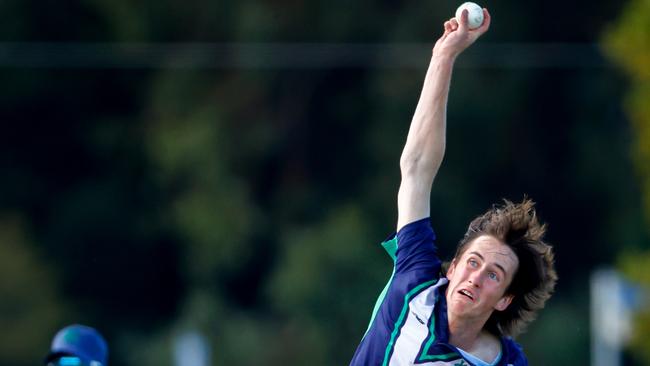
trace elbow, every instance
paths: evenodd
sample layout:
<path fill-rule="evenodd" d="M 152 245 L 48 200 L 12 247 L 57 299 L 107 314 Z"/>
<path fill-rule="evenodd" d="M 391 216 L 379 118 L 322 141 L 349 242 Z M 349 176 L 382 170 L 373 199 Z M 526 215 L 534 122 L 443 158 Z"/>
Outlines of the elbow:
<path fill-rule="evenodd" d="M 421 162 L 422 158 L 420 155 L 408 154 L 403 154 L 400 159 L 400 170 L 402 175 L 405 176 L 410 175 L 416 171 L 420 169 Z"/>
<path fill-rule="evenodd" d="M 444 147 L 436 151 L 432 154 L 422 155 L 424 154 L 412 154 L 404 153 L 400 159 L 400 170 L 403 177 L 424 176 L 422 175 L 430 176 L 435 175 L 442 162 L 444 153 Z"/>
<path fill-rule="evenodd" d="M 437 171 L 440 165 L 441 161 L 440 159 L 426 159 L 422 157 L 410 157 L 406 158 L 400 159 L 400 169 L 402 177 L 412 177 L 433 176 Z"/>

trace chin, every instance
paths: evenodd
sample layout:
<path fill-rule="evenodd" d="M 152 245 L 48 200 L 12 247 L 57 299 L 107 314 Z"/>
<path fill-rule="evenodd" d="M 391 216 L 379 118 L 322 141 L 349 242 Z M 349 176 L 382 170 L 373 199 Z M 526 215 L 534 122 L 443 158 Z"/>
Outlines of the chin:
<path fill-rule="evenodd" d="M 466 313 L 472 310 L 474 304 L 470 303 L 464 302 L 457 300 L 453 300 L 450 302 L 448 302 L 448 308 L 452 310 L 454 313 L 459 314 Z"/>

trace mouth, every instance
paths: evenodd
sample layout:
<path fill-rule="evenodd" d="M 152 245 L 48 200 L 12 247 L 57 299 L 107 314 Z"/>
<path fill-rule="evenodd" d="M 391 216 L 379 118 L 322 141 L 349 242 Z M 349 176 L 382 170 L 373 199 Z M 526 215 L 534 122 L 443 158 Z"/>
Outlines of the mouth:
<path fill-rule="evenodd" d="M 472 293 L 465 289 L 462 289 L 458 291 L 458 293 L 468 298 L 473 302 L 474 300 L 474 295 Z"/>

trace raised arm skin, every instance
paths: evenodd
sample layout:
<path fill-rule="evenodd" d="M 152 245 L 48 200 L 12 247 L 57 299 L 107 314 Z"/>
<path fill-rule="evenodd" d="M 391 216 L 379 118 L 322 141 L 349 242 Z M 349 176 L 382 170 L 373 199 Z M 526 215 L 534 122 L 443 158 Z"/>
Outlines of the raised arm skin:
<path fill-rule="evenodd" d="M 430 63 L 425 78 L 421 94 L 410 127 L 405 145 L 400 159 L 401 181 L 398 196 L 398 214 L 397 231 L 408 223 L 430 216 L 430 195 L 433 181 L 442 162 L 445 150 L 446 110 L 452 71 L 456 57 L 488 30 L 491 19 L 487 10 L 483 8 L 485 20 L 481 27 L 470 31 L 467 25 L 467 10 L 462 12 L 460 23 L 454 18 L 444 23 L 444 33 L 434 46 Z"/>

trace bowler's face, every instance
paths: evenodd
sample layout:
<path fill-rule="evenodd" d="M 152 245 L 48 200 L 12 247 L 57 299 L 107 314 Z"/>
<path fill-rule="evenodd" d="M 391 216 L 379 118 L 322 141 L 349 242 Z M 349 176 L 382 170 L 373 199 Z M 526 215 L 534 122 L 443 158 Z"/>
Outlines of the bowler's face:
<path fill-rule="evenodd" d="M 487 319 L 495 309 L 499 311 L 505 310 L 512 300 L 512 296 L 504 295 L 518 267 L 518 258 L 510 248 L 492 236 L 483 235 L 471 242 L 460 258 L 455 258 L 452 262 L 447 273 L 449 283 L 446 295 L 449 313 L 459 317 L 474 318 L 478 320 Z"/>

